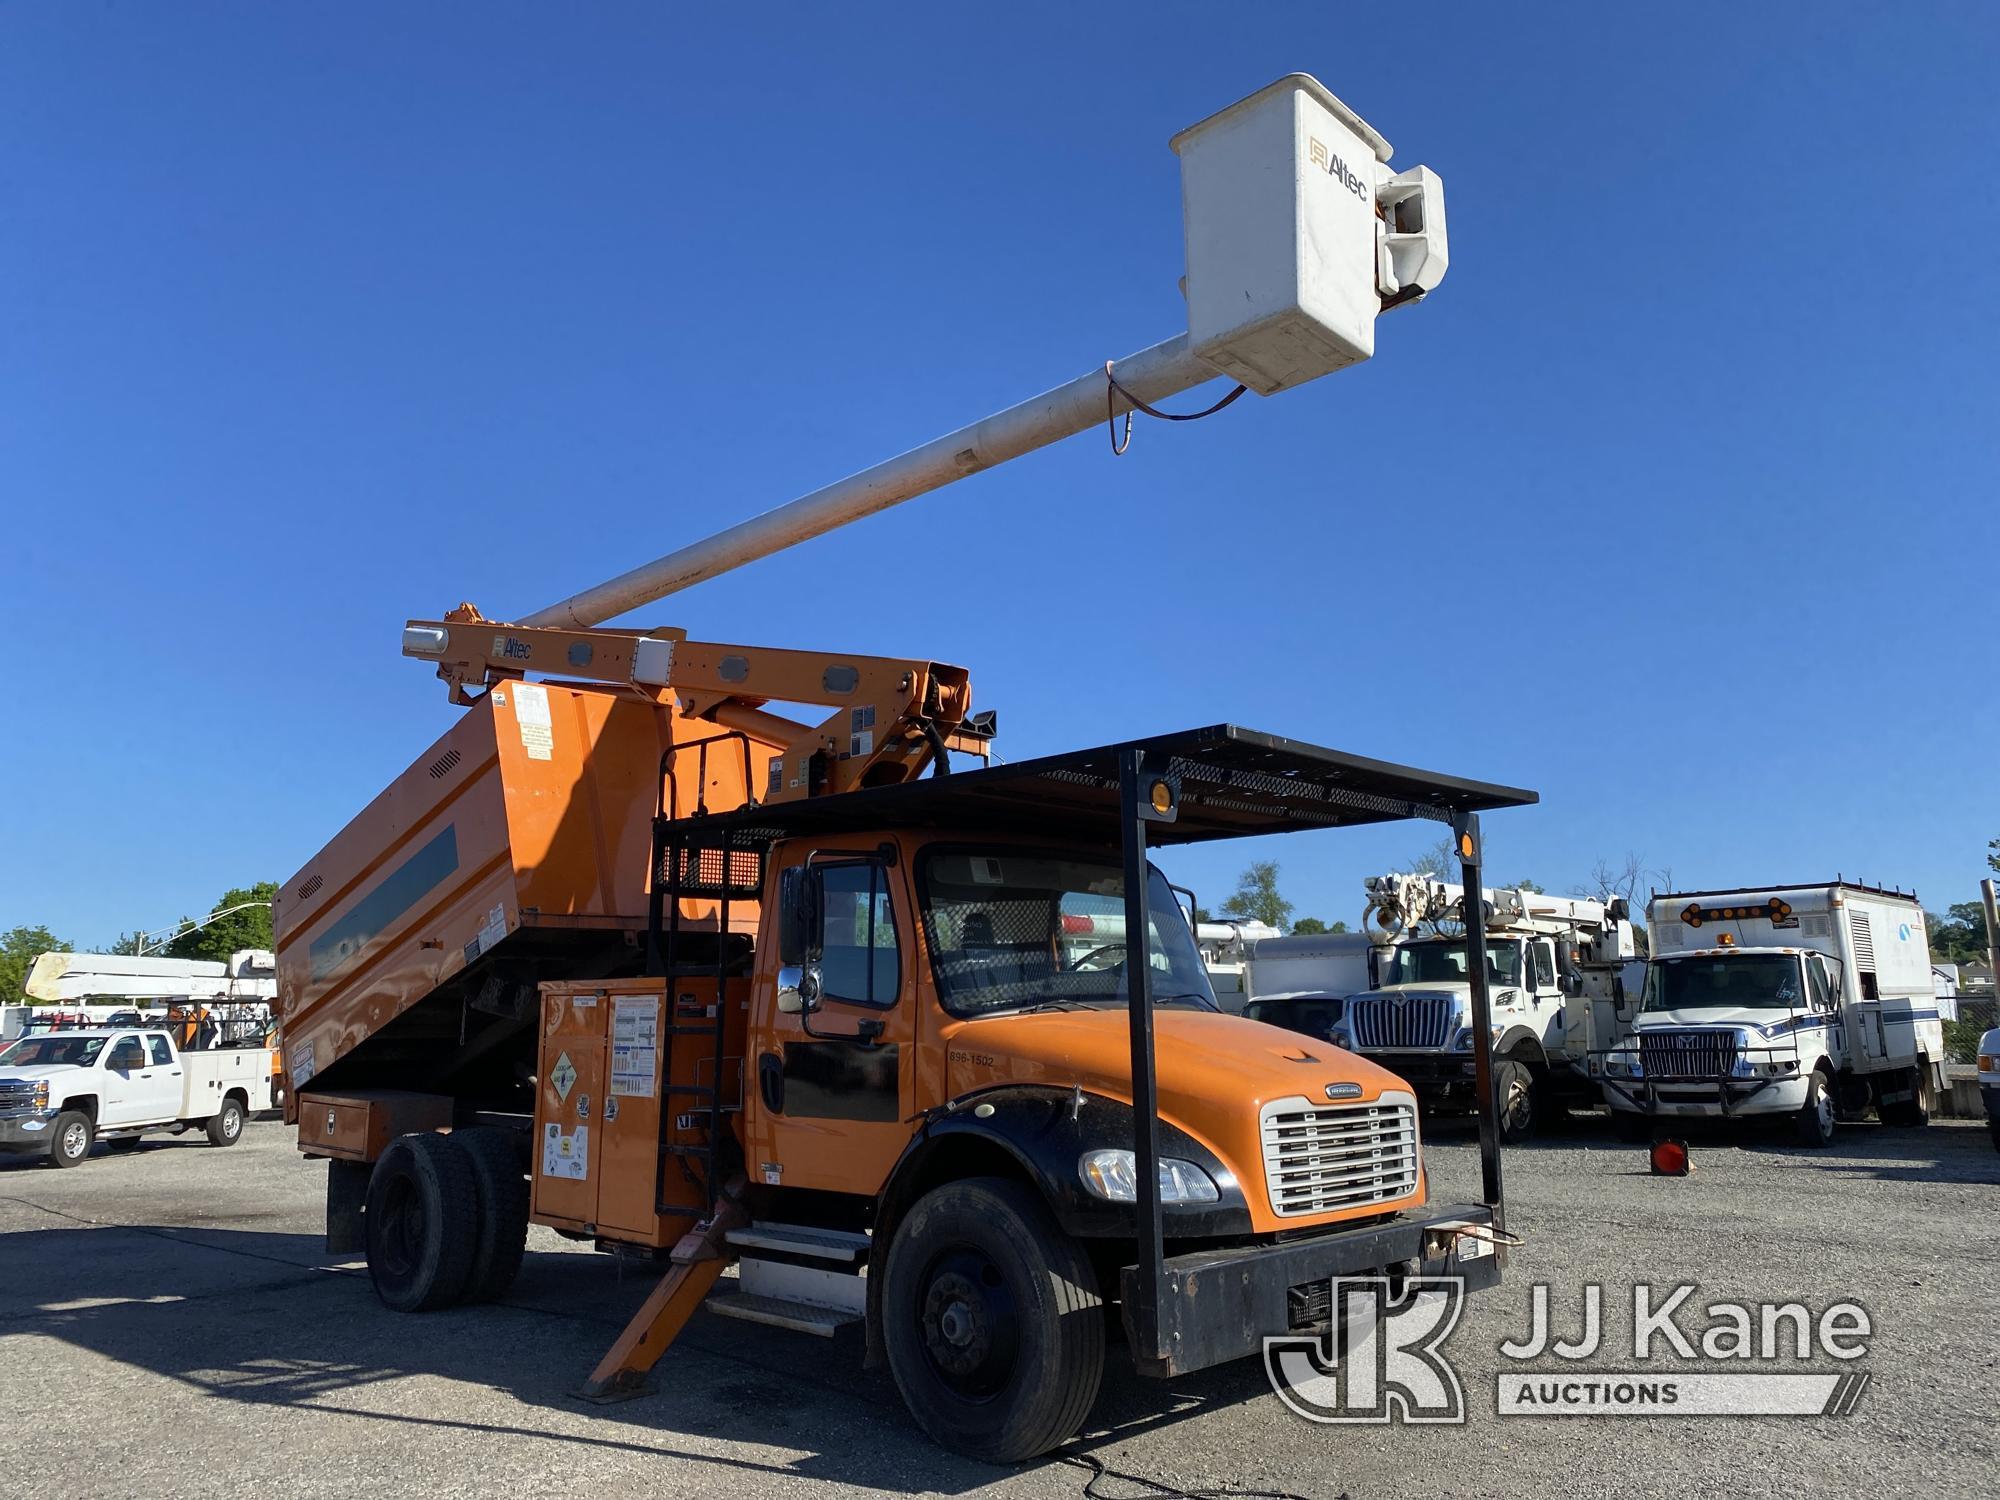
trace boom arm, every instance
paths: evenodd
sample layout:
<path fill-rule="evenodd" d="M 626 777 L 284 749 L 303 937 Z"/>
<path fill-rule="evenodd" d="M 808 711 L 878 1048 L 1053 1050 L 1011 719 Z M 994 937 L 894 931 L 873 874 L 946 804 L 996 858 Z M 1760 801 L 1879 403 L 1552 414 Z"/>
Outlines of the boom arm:
<path fill-rule="evenodd" d="M 772 763 L 767 802 L 915 779 L 929 765 L 948 769 L 948 749 L 985 756 L 993 733 L 993 714 L 972 716 L 969 676 L 963 668 L 926 661 L 856 656 L 690 641 L 683 630 L 560 629 L 511 625 L 484 620 L 471 606 L 461 606 L 443 621 L 409 621 L 404 630 L 404 655 L 432 661 L 458 704 L 471 703 L 483 690 L 533 671 L 624 685 L 655 699 L 670 698 L 680 715 L 736 729 L 784 749 Z M 833 714 L 816 726 L 768 711 L 771 702 L 834 706 Z"/>

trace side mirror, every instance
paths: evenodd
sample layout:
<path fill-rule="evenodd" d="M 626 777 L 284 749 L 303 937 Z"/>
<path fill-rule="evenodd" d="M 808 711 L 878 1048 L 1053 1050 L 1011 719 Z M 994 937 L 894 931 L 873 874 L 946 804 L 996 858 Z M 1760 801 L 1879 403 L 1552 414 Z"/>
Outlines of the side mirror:
<path fill-rule="evenodd" d="M 1559 975 L 1559 989 L 1564 996 L 1573 998 L 1581 995 L 1584 991 L 1583 976 L 1579 973 L 1572 971 Z"/>
<path fill-rule="evenodd" d="M 818 969 L 787 963 L 779 969 L 777 977 L 777 1008 L 781 1014 L 804 1014 L 818 1009 L 821 1001 L 821 979 Z"/>
<path fill-rule="evenodd" d="M 782 871 L 779 887 L 779 955 L 781 964 L 789 968 L 802 968 L 818 944 L 817 922 L 819 903 L 819 874 L 809 866 L 793 866 Z"/>

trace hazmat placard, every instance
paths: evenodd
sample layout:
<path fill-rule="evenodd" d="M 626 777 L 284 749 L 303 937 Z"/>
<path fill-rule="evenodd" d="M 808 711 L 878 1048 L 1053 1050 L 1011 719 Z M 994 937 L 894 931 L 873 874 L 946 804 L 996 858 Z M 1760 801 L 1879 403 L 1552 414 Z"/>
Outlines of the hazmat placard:
<path fill-rule="evenodd" d="M 558 1100 L 566 1103 L 577 1076 L 575 1068 L 568 1053 L 564 1051 L 559 1056 L 550 1074 L 550 1082 L 557 1092 Z"/>
<path fill-rule="evenodd" d="M 612 1054 L 610 1093 L 614 1096 L 650 1096 L 654 1091 L 658 1065 L 659 999 L 653 996 L 618 996 L 613 1001 Z"/>

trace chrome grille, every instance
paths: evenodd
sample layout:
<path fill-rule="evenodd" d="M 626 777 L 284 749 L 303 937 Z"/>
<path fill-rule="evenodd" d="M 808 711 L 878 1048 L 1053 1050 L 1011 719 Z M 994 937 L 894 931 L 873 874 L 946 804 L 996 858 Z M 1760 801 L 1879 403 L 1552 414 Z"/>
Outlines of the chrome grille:
<path fill-rule="evenodd" d="M 1399 1200 L 1417 1191 L 1419 1147 L 1415 1100 L 1408 1093 L 1391 1093 L 1372 1104 L 1328 1105 L 1297 1097 L 1270 1102 L 1260 1114 L 1267 1190 L 1272 1211 L 1282 1218 L 1316 1214 Z"/>
<path fill-rule="evenodd" d="M 1640 1057 L 1646 1078 L 1671 1080 L 1675 1078 L 1714 1079 L 1729 1076 L 1737 1058 L 1737 1033 L 1732 1030 L 1690 1030 L 1640 1031 Z"/>
<path fill-rule="evenodd" d="M 1396 994 L 1360 996 L 1347 1004 L 1356 1046 L 1361 1049 L 1442 1049 L 1449 1044 L 1455 1027 L 1457 1006 L 1449 994 Z"/>

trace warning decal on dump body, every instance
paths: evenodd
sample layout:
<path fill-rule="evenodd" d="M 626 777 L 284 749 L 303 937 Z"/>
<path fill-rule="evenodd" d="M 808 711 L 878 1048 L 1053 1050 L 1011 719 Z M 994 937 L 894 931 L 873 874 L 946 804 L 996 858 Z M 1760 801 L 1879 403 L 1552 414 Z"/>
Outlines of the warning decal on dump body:
<path fill-rule="evenodd" d="M 316 1071 L 314 1045 L 313 1039 L 309 1039 L 290 1048 L 287 1059 L 287 1067 L 294 1088 L 302 1086 L 309 1081 Z"/>
<path fill-rule="evenodd" d="M 659 1002 L 657 997 L 617 996 L 613 1002 L 611 1095 L 649 1096 L 654 1090 L 657 1068 Z"/>
<path fill-rule="evenodd" d="M 572 1133 L 564 1134 L 556 1123 L 550 1123 L 545 1128 L 543 1139 L 542 1176 L 584 1181 L 587 1177 L 588 1126 L 579 1125 Z"/>
<path fill-rule="evenodd" d="M 528 757 L 537 760 L 551 760 L 553 747 L 552 724 L 547 689 L 540 684 L 521 682 L 515 684 L 515 711 L 521 742 Z"/>
<path fill-rule="evenodd" d="M 577 1076 L 573 1063 L 565 1050 L 560 1055 L 550 1074 L 550 1082 L 556 1090 L 559 1101 L 566 1102 Z"/>

